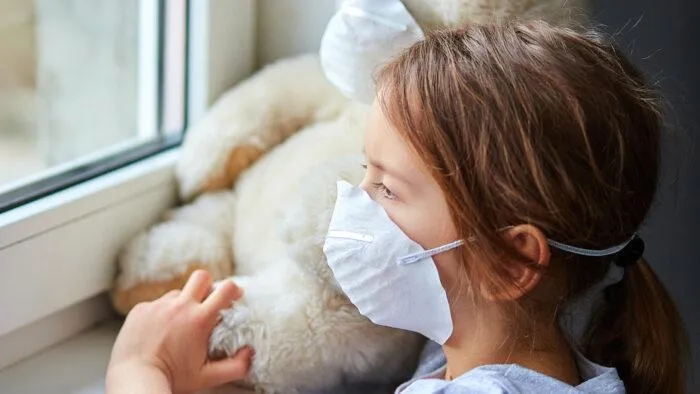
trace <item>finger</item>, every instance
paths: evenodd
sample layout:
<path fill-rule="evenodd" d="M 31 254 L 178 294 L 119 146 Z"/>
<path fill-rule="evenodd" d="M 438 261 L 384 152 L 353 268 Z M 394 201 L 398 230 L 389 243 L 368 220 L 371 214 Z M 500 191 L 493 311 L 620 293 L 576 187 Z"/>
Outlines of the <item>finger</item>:
<path fill-rule="evenodd" d="M 213 283 L 208 292 L 207 297 L 208 297 L 223 283 L 227 281 L 231 281 L 228 279 L 224 279 L 226 280 L 217 281 Z"/>
<path fill-rule="evenodd" d="M 169 299 L 177 297 L 181 292 L 180 290 L 174 289 L 176 290 L 171 290 L 162 296 L 161 299 Z"/>
<path fill-rule="evenodd" d="M 197 302 L 201 302 L 207 295 L 212 285 L 212 280 L 211 276 L 207 271 L 201 270 L 195 270 L 183 288 L 181 294 L 185 297 L 196 300 Z"/>
<path fill-rule="evenodd" d="M 205 364 L 201 372 L 201 381 L 204 388 L 209 388 L 245 378 L 249 372 L 253 351 L 246 347 L 239 350 L 235 355 L 230 358 L 214 361 Z"/>
<path fill-rule="evenodd" d="M 203 303 L 208 314 L 211 315 L 217 316 L 222 309 L 230 308 L 232 302 L 240 298 L 243 292 L 233 281 L 227 280 L 220 283 Z"/>

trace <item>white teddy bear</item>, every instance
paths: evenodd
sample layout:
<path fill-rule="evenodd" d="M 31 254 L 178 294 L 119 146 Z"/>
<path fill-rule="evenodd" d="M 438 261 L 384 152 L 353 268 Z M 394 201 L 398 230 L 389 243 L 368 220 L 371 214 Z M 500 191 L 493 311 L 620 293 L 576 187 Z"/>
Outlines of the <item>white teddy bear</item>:
<path fill-rule="evenodd" d="M 119 274 L 111 296 L 116 309 L 125 315 L 137 302 L 151 300 L 182 285 L 192 271 L 203 267 L 218 281 L 236 273 L 231 279 L 244 289 L 244 296 L 224 313 L 209 342 L 212 354 L 231 354 L 246 344 L 256 350 L 249 381 L 256 389 L 268 392 L 328 392 L 343 385 L 364 383 L 388 387 L 411 377 L 424 339 L 417 334 L 373 324 L 359 312 L 337 286 L 322 249 L 336 198 L 336 181 L 340 178 L 357 185 L 363 176 L 361 150 L 368 105 L 348 99 L 327 79 L 317 55 L 306 55 L 274 63 L 238 85 L 218 100 L 205 117 L 187 133 L 176 171 L 182 199 L 192 202 L 168 212 L 164 221 L 136 237 L 125 248 L 119 259 Z M 418 31 L 511 17 L 542 18 L 561 24 L 572 22 L 570 12 L 579 17 L 582 1 L 564 0 L 381 0 L 401 8 L 417 22 Z M 346 0 L 344 5 L 365 4 L 375 0 Z"/>

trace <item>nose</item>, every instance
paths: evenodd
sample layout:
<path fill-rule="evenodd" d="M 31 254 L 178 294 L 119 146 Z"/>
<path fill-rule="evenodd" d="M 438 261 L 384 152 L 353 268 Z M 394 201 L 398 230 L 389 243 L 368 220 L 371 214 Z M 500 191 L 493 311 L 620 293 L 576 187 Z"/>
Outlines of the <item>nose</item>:
<path fill-rule="evenodd" d="M 366 172 L 364 177 L 360 184 L 357 186 L 359 187 L 365 191 L 372 199 L 376 199 L 371 191 L 371 182 L 369 178 L 368 173 Z"/>

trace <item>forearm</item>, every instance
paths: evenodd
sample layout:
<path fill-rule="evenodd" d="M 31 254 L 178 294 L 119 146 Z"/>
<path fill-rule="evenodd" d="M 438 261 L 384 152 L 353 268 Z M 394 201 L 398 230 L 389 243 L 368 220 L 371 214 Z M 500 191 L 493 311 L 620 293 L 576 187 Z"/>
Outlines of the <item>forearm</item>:
<path fill-rule="evenodd" d="M 170 383 L 165 375 L 160 371 L 152 367 L 142 366 L 126 366 L 120 367 L 110 368 L 107 373 L 106 380 L 106 394 L 171 394 L 172 392 Z"/>

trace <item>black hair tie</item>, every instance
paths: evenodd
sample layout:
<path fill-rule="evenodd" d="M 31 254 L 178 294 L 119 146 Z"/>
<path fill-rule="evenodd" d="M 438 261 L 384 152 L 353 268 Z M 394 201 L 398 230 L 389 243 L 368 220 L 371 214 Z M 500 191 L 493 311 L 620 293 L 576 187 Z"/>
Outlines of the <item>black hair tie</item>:
<path fill-rule="evenodd" d="M 645 249 L 645 244 L 643 240 L 636 234 L 625 247 L 619 252 L 614 261 L 616 265 L 624 268 L 636 263 L 642 256 Z"/>

